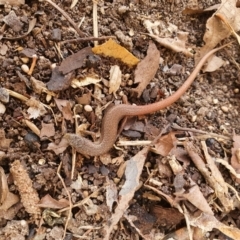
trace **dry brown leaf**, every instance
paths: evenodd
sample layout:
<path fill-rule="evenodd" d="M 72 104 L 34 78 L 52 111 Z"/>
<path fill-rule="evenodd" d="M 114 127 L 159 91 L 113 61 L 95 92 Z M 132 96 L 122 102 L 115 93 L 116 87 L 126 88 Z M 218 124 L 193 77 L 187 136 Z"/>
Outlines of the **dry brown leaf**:
<path fill-rule="evenodd" d="M 138 64 L 139 60 L 139 59 L 134 56 L 126 49 L 115 42 L 114 40 L 110 39 L 107 42 L 101 45 L 95 46 L 97 47 L 92 48 L 92 51 L 96 54 L 103 55 L 109 57 L 113 57 L 113 58 L 121 60 L 122 62 L 126 64 L 130 67 L 132 67 Z"/>
<path fill-rule="evenodd" d="M 12 142 L 12 139 L 6 139 L 5 137 L 5 133 L 4 129 L 0 129 L 0 150 L 8 150 L 11 142 Z"/>
<path fill-rule="evenodd" d="M 132 227 L 136 228 L 135 229 L 142 238 L 146 240 L 149 239 L 155 239 L 151 237 L 153 236 L 153 227 L 156 222 L 157 218 L 146 210 L 146 208 L 141 206 L 137 203 L 134 204 L 130 206 L 132 207 L 128 210 L 130 210 L 128 214 L 124 214 L 124 217 L 128 220 Z"/>
<path fill-rule="evenodd" d="M 209 62 L 208 60 L 208 64 L 201 70 L 204 72 L 213 72 L 220 68 L 220 67 L 224 65 L 225 61 L 218 57 L 214 55 L 210 60 Z"/>
<path fill-rule="evenodd" d="M 40 136 L 41 138 L 44 137 L 51 137 L 55 135 L 55 131 L 54 124 L 52 123 L 46 124 L 43 122 L 41 123 L 42 125 Z"/>
<path fill-rule="evenodd" d="M 56 104 L 57 104 L 59 110 L 62 112 L 64 119 L 71 121 L 72 123 L 74 122 L 73 118 L 73 114 L 71 109 L 71 105 L 70 101 L 61 99 L 56 99 L 56 98 L 54 99 Z"/>
<path fill-rule="evenodd" d="M 174 38 L 163 38 L 153 35 L 149 34 L 150 38 L 151 37 L 161 45 L 169 49 L 174 51 L 175 52 L 181 52 L 187 56 L 190 57 L 194 56 L 193 55 L 186 47 L 187 37 L 188 39 L 188 33 L 180 31 L 175 35 L 178 35 Z"/>
<path fill-rule="evenodd" d="M 71 86 L 74 88 L 79 88 L 85 86 L 87 86 L 91 84 L 96 84 L 102 80 L 97 76 L 87 76 L 83 79 L 80 79 L 74 78 L 71 83 Z"/>
<path fill-rule="evenodd" d="M 112 212 L 113 204 L 118 202 L 117 186 L 116 185 L 113 181 L 108 179 L 108 185 L 106 187 L 106 202 L 110 212 Z"/>
<path fill-rule="evenodd" d="M 169 152 L 173 149 L 174 145 L 175 144 L 177 140 L 175 136 L 176 132 L 171 132 L 166 135 L 165 135 L 158 139 L 158 141 L 154 144 L 154 148 L 150 150 L 153 151 L 155 153 L 159 154 L 163 156 L 168 156 Z"/>
<path fill-rule="evenodd" d="M 12 10 L 1 20 L 5 21 L 3 22 L 8 25 L 14 32 L 18 32 L 22 30 L 24 24 L 21 21 L 19 17 L 17 17 L 16 13 Z"/>
<path fill-rule="evenodd" d="M 8 192 L 6 198 L 0 207 L 0 214 L 1 212 L 2 211 L 7 212 L 7 210 L 8 210 L 14 205 L 20 201 L 20 200 L 19 196 L 16 195 L 10 192 Z"/>
<path fill-rule="evenodd" d="M 161 226 L 173 226 L 179 224 L 184 218 L 183 214 L 178 211 L 177 209 L 173 208 L 166 208 L 159 205 L 154 205 L 156 206 L 152 206 L 150 210 L 153 215 L 156 216 L 157 220 L 156 222 Z M 178 239 L 180 239 L 179 237 Z"/>
<path fill-rule="evenodd" d="M 61 73 L 66 74 L 70 72 L 83 66 L 84 63 L 86 58 L 91 55 L 93 55 L 91 47 L 87 47 L 82 49 L 76 53 L 68 57 L 64 60 L 62 62 L 58 69 Z"/>
<path fill-rule="evenodd" d="M 132 158 L 131 159 L 127 161 L 126 166 L 125 174 L 126 180 L 119 193 L 119 199 L 118 204 L 114 212 L 108 222 L 104 227 L 104 229 L 105 235 L 104 240 L 108 240 L 113 229 L 113 228 L 119 221 L 129 206 L 129 202 L 133 197 L 136 190 L 138 189 L 139 185 L 139 181 L 145 161 L 149 148 L 145 147 Z"/>
<path fill-rule="evenodd" d="M 30 20 L 29 23 L 27 34 L 26 32 L 24 35 L 16 37 L 4 37 L 1 39 L 12 40 L 16 40 L 21 39 L 25 37 L 32 31 L 36 24 L 37 19 L 35 18 L 34 18 Z"/>
<path fill-rule="evenodd" d="M 191 57 L 194 55 L 187 49 L 186 48 L 186 44 L 188 36 L 188 32 L 179 31 L 177 27 L 177 26 L 174 25 L 170 23 L 166 24 L 165 22 L 161 21 L 157 21 L 154 23 L 150 22 L 149 20 L 145 20 L 144 23 L 143 23 L 149 33 L 148 35 L 150 36 L 161 45 L 176 52 L 180 52 L 184 53 L 187 57 Z"/>
<path fill-rule="evenodd" d="M 138 64 L 134 74 L 135 74 L 134 82 L 137 83 L 139 83 L 138 87 L 133 90 L 137 93 L 138 98 L 139 97 L 140 97 L 143 91 L 150 82 L 154 77 L 159 67 L 160 59 L 160 53 L 157 48 L 155 44 L 151 41 L 150 40 L 149 45 L 147 52 L 147 56 Z"/>
<path fill-rule="evenodd" d="M 49 143 L 48 148 L 46 149 L 51 150 L 53 150 L 54 151 L 56 155 L 58 155 L 64 152 L 68 146 L 69 146 L 68 141 L 63 138 L 62 138 L 59 144 L 57 145 L 54 143 Z"/>
<path fill-rule="evenodd" d="M 178 197 L 187 199 L 188 201 L 203 212 L 207 213 L 211 215 L 215 215 L 214 214 L 206 199 L 205 198 L 199 188 L 198 185 L 194 185 L 189 188 L 188 189 L 187 191 L 183 190 L 182 192 L 177 192 L 174 194 Z"/>
<path fill-rule="evenodd" d="M 28 110 L 27 111 L 29 115 L 30 120 L 32 118 L 34 118 L 35 119 L 43 115 L 47 113 L 45 112 L 47 112 L 45 108 L 41 102 L 40 102 L 33 97 L 30 98 L 30 99 L 25 102 L 27 106 L 29 106 Z"/>
<path fill-rule="evenodd" d="M 66 89 L 70 86 L 72 81 L 74 77 L 74 72 L 70 72 L 64 75 L 61 71 L 60 73 L 59 67 L 55 67 L 52 71 L 52 73 L 50 81 L 46 84 L 48 89 L 51 91 L 61 91 Z"/>
<path fill-rule="evenodd" d="M 49 91 L 47 88 L 45 83 L 36 79 L 33 77 L 31 77 L 30 80 L 32 87 L 34 91 L 35 92 L 39 94 L 42 94 L 40 93 L 44 92 L 52 96 L 55 96 L 55 93 Z"/>
<path fill-rule="evenodd" d="M 214 227 L 223 233 L 227 236 L 232 239 L 240 239 L 240 231 L 238 228 L 226 225 L 217 220 L 214 216 L 206 213 L 202 213 L 201 215 L 197 217 L 189 216 L 190 219 L 189 220 L 190 225 L 195 226 L 201 229 L 206 233 L 212 231 Z"/>
<path fill-rule="evenodd" d="M 122 73 L 119 66 L 115 65 L 111 67 L 110 72 L 109 88 L 109 92 L 110 94 L 113 93 L 116 98 L 116 93 L 119 88 L 121 83 L 121 79 Z"/>
<path fill-rule="evenodd" d="M 76 98 L 76 99 L 78 103 L 78 104 L 85 105 L 89 105 L 91 102 L 91 96 L 92 96 L 90 91 L 88 92 L 83 94 L 79 97 Z"/>
<path fill-rule="evenodd" d="M 216 14 L 220 14 L 224 16 L 224 17 L 237 33 L 240 29 L 240 9 L 236 7 L 236 0 L 222 0 L 222 2 L 220 6 L 216 12 L 212 17 L 208 19 L 206 26 L 206 31 L 204 35 L 204 39 L 205 45 L 201 48 L 200 52 L 196 57 L 196 63 L 208 52 L 214 48 L 218 43 L 224 39 L 229 37 L 231 33 L 231 31 L 219 18 L 215 17 Z"/>
<path fill-rule="evenodd" d="M 201 141 L 207 164 L 205 164 L 205 160 L 198 154 L 199 150 L 198 151 L 192 142 L 188 141 L 184 143 L 185 148 L 187 151 L 193 162 L 210 186 L 214 189 L 216 196 L 222 204 L 222 205 L 226 212 L 228 212 L 234 209 L 234 203 L 228 191 L 228 186 L 223 177 L 221 173 L 217 167 L 215 163 L 211 157 L 208 153 L 205 142 Z"/>
<path fill-rule="evenodd" d="M 63 199 L 57 200 L 53 198 L 48 194 L 41 198 L 41 199 L 38 204 L 38 207 L 44 208 L 61 209 L 69 206 L 69 201 L 65 199 Z"/>

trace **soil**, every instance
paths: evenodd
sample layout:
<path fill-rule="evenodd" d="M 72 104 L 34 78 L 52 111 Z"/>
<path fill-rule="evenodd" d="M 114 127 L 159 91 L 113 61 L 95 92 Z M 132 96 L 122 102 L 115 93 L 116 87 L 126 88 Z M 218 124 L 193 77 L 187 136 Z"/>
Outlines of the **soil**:
<path fill-rule="evenodd" d="M 5 209 L 0 222 L 0 239 L 62 239 L 65 230 L 65 239 L 103 239 L 104 235 L 103 227 L 106 227 L 120 198 L 106 197 L 106 183 L 115 185 L 116 189 L 120 190 L 125 180 L 123 172 L 124 163 L 140 151 L 143 146 L 114 147 L 103 157 L 90 157 L 75 155 L 70 146 L 62 151 L 57 147 L 66 132 L 75 132 L 75 119 L 73 115 L 74 106 L 78 117 L 78 124 L 88 124 L 93 139 L 99 137 L 102 113 L 101 108 L 110 102 L 117 104 L 122 103 L 122 95 L 127 96 L 127 102 L 144 105 L 166 97 L 179 88 L 195 67 L 194 59 L 168 49 L 155 42 L 161 57 L 159 68 L 153 80 L 147 87 L 140 98 L 133 95 L 131 89 L 137 86 L 133 83 L 134 69 L 113 58 L 98 56 L 84 61 L 81 67 L 64 76 L 64 86 L 54 83 L 49 85 L 53 70 L 53 64 L 60 65 L 63 60 L 87 47 L 94 47 L 93 34 L 93 2 L 88 0 L 78 1 L 74 8 L 70 9 L 71 1 L 54 0 L 56 4 L 67 13 L 76 24 L 80 24 L 81 36 L 59 11 L 46 1 L 27 1 L 21 6 L 0 5 L 0 73 L 1 88 L 8 89 L 20 94 L 29 99 L 34 98 L 38 110 L 42 108 L 43 114 L 34 111 L 32 115 L 36 114 L 36 118 L 29 117 L 29 102 L 11 95 L 6 102 L 1 99 L 5 112 L 0 114 L 1 138 L 0 164 L 9 192 L 21 197 L 16 203 Z M 165 135 L 173 131 L 173 123 L 184 128 L 206 131 L 200 138 L 205 139 L 212 157 L 231 159 L 232 133 L 240 134 L 239 117 L 239 95 L 240 79 L 238 74 L 239 50 L 236 42 L 218 53 L 228 64 L 211 73 L 200 73 L 186 94 L 178 101 L 166 109 L 148 116 L 131 119 L 120 135 L 119 140 L 152 140 L 163 130 Z M 141 60 L 146 56 L 150 41 L 154 42 L 148 35 L 142 21 L 147 19 L 153 22 L 160 20 L 167 24 L 174 24 L 180 30 L 189 33 L 187 45 L 196 52 L 204 45 L 203 36 L 206 30 L 206 22 L 213 12 L 191 15 L 182 14 L 189 1 L 138 0 L 98 1 L 98 31 L 100 36 L 107 39 L 98 39 L 98 43 L 102 44 L 111 36 L 120 44 Z M 163 236 L 170 234 L 178 239 L 189 239 L 177 231 L 186 227 L 184 216 L 163 197 L 148 189 L 143 184 L 151 177 L 162 184 L 157 188 L 167 195 L 173 196 L 176 179 L 166 162 L 166 157 L 150 152 L 147 157 L 140 179 L 141 185 L 129 203 L 128 213 L 136 217 L 135 225 L 130 224 L 129 218 L 123 216 L 113 230 L 110 239 L 164 239 Z M 183 171 L 184 178 L 191 176 L 209 201 L 212 190 L 194 164 L 188 164 Z M 112 65 L 118 65 L 122 72 L 123 81 L 115 96 L 108 91 L 109 72 Z M 221 212 L 215 203 L 214 216 L 220 221 L 229 223 L 239 229 L 239 209 L 226 212 Z M 74 89 L 70 85 L 73 76 L 79 79 L 91 75 L 97 76 L 103 80 L 98 83 L 99 88 L 92 84 Z M 187 137 L 194 140 L 201 152 L 201 146 L 193 131 L 181 130 L 178 139 Z M 238 185 L 231 177 L 227 169 L 220 165 L 219 169 L 226 181 L 238 189 Z M 35 89 L 31 77 L 45 84 L 47 91 L 54 92 L 53 96 Z M 11 27 L 4 25 L 4 17 L 9 15 L 10 11 L 14 11 L 18 19 Z M 38 56 L 37 62 L 30 77 L 24 65 L 31 66 L 32 53 Z M 218 0 L 199 1 L 198 6 L 203 9 L 219 3 Z M 217 230 L 209 231 L 209 239 L 224 239 L 224 234 Z M 170 68 L 175 64 L 181 65 L 181 71 L 173 75 L 163 70 L 167 67 Z M 226 136 L 227 140 L 219 142 L 217 138 L 204 136 L 209 132 Z M 68 206 L 70 195 L 72 205 L 80 204 L 72 208 L 71 214 L 66 210 L 58 210 Z M 196 207 L 189 202 L 185 205 L 190 213 L 197 213 Z M 29 21 L 36 17 L 36 23 L 28 35 Z M 18 177 L 19 163 L 23 168 L 23 184 Z M 163 166 L 166 176 L 162 177 L 158 173 Z M 80 103 L 88 107 L 84 109 L 75 106 Z M 155 237 L 145 238 L 151 232 L 155 232 Z M 108 205 L 111 198 L 114 203 L 111 210 Z M 57 151 L 48 148 L 53 143 Z M 52 196 L 50 200 L 42 201 L 48 195 Z M 58 104 L 54 99 L 60 99 L 65 101 Z M 42 204 L 39 208 L 36 204 L 40 200 Z M 74 165 L 72 155 L 76 156 Z M 52 107 L 46 109 L 43 104 Z M 37 81 L 37 89 L 41 84 Z M 88 199 L 87 204 L 82 201 Z M 29 177 L 31 181 L 25 180 Z"/>

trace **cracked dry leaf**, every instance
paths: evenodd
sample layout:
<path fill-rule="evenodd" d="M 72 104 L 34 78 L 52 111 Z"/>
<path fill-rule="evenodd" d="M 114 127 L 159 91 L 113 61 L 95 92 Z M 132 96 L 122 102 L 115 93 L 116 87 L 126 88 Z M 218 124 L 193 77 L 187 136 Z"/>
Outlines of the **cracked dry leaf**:
<path fill-rule="evenodd" d="M 103 231 L 104 229 L 105 235 L 104 240 L 108 240 L 112 231 L 114 227 L 119 221 L 122 217 L 129 206 L 129 202 L 131 201 L 134 196 L 136 190 L 138 189 L 140 181 L 139 181 L 143 168 L 145 161 L 149 148 L 145 147 L 133 157 L 129 160 L 126 163 L 126 167 L 125 174 L 126 180 L 119 193 L 119 199 L 118 204 L 114 211 L 114 212 L 108 222 L 109 223 L 105 225 Z"/>
<path fill-rule="evenodd" d="M 64 119 L 71 121 L 72 124 L 74 122 L 73 118 L 73 114 L 71 108 L 71 102 L 67 100 L 60 99 L 56 99 L 56 98 L 54 99 L 57 106 L 60 111 L 62 112 Z"/>
<path fill-rule="evenodd" d="M 47 124 L 43 122 L 41 122 L 42 127 L 41 130 L 40 134 L 40 138 L 45 137 L 51 137 L 55 135 L 55 131 L 54 124 L 52 123 Z"/>
<path fill-rule="evenodd" d="M 87 86 L 91 84 L 96 84 L 102 80 L 97 76 L 87 76 L 83 79 L 80 79 L 74 78 L 71 83 L 71 86 L 74 88 L 79 88 L 85 86 Z"/>
<path fill-rule="evenodd" d="M 93 55 L 91 47 L 87 47 L 85 48 L 84 48 L 79 51 L 78 52 L 71 55 L 64 60 L 62 62 L 60 66 L 59 67 L 59 71 L 65 75 L 66 74 L 74 70 L 82 67 L 85 63 L 85 59 L 89 56 Z"/>
<path fill-rule="evenodd" d="M 154 77 L 159 67 L 160 59 L 160 53 L 157 48 L 155 44 L 151 41 L 150 40 L 149 45 L 147 52 L 147 56 L 138 64 L 134 74 L 134 76 L 135 74 L 134 83 L 139 83 L 138 87 L 132 90 L 137 93 L 138 98 L 140 97 L 143 91 L 150 82 Z"/>
<path fill-rule="evenodd" d="M 186 199 L 192 204 L 203 212 L 205 212 L 211 215 L 215 215 L 214 214 L 212 210 L 207 201 L 203 195 L 203 194 L 200 190 L 199 186 L 197 185 L 192 185 L 186 192 L 183 188 L 182 191 L 178 192 L 175 193 L 176 196 L 181 198 Z M 192 184 L 195 184 L 191 179 Z"/>
<path fill-rule="evenodd" d="M 58 155 L 64 152 L 69 145 L 67 140 L 64 138 L 62 138 L 59 144 L 51 143 L 49 143 L 47 150 L 52 150 L 54 151 L 56 155 Z"/>
<path fill-rule="evenodd" d="M 113 206 L 113 204 L 118 202 L 118 193 L 116 184 L 111 180 L 107 179 L 108 183 L 108 185 L 106 187 L 106 202 L 110 212 L 112 212 Z"/>
<path fill-rule="evenodd" d="M 226 225 L 217 220 L 214 216 L 206 213 L 203 213 L 199 216 L 195 217 L 191 216 L 187 216 L 189 217 L 189 224 L 198 228 L 199 228 L 206 233 L 212 231 L 214 227 L 223 233 L 227 236 L 232 239 L 240 239 L 240 231 L 238 228 Z"/>
<path fill-rule="evenodd" d="M 208 153 L 206 145 L 204 141 L 201 142 L 203 149 L 204 154 L 205 156 L 205 160 L 199 153 L 201 152 L 193 143 L 189 141 L 185 141 L 184 146 L 192 160 L 195 165 L 208 183 L 210 187 L 214 189 L 217 198 L 218 198 L 222 205 L 225 211 L 228 212 L 234 209 L 234 203 L 233 199 L 230 195 L 230 193 L 228 190 L 228 186 L 223 177 L 216 164 Z"/>
<path fill-rule="evenodd" d="M 41 102 L 40 102 L 34 98 L 32 96 L 30 99 L 26 101 L 26 105 L 29 106 L 29 107 L 27 111 L 29 115 L 30 120 L 32 118 L 34 118 L 35 119 L 43 115 L 47 113 L 45 112 L 47 112 L 45 108 Z"/>
<path fill-rule="evenodd" d="M 221 14 L 228 22 L 234 30 L 237 33 L 240 29 L 240 9 L 236 7 L 236 0 L 222 0 L 222 2 L 215 14 L 210 18 L 208 20 L 206 26 L 206 31 L 203 38 L 205 44 L 201 49 L 199 54 L 197 54 L 196 59 L 195 57 L 197 63 L 204 55 L 215 47 L 218 43 L 224 39 L 229 37 L 231 33 L 231 30 L 227 27 L 225 23 L 221 21 L 218 17 L 214 16 L 217 14 Z"/>
<path fill-rule="evenodd" d="M 168 156 L 169 153 L 173 148 L 177 141 L 177 140 L 175 136 L 176 132 L 170 132 L 170 133 L 159 138 L 155 144 L 153 149 L 151 149 L 154 153 L 159 154 L 163 156 Z"/>
<path fill-rule="evenodd" d="M 69 201 L 65 199 L 63 199 L 57 200 L 53 198 L 48 194 L 41 198 L 41 199 L 38 204 L 38 207 L 45 208 L 57 209 L 61 209 L 69 206 Z"/>
<path fill-rule="evenodd" d="M 213 55 L 210 60 L 206 66 L 205 64 L 205 68 L 204 66 L 202 70 L 204 72 L 213 72 L 220 68 L 220 67 L 224 65 L 225 61 L 218 57 L 214 55 Z"/>
<path fill-rule="evenodd" d="M 111 67 L 110 72 L 109 90 L 110 95 L 112 92 L 116 98 L 116 93 L 119 88 L 121 83 L 121 79 L 122 73 L 119 66 L 115 65 Z"/>
<path fill-rule="evenodd" d="M 144 23 L 143 23 L 149 33 L 148 35 L 151 37 L 161 45 L 175 52 L 181 52 L 187 56 L 192 58 L 193 54 L 186 48 L 186 44 L 188 37 L 188 32 L 179 31 L 177 27 L 177 26 L 174 25 L 170 23 L 168 23 L 168 25 L 162 21 L 157 21 L 154 23 L 150 22 L 149 20 L 145 20 Z"/>
<path fill-rule="evenodd" d="M 126 49 L 111 39 L 108 40 L 108 41 L 101 45 L 95 46 L 97 47 L 92 48 L 92 51 L 96 54 L 103 55 L 107 57 L 113 57 L 113 58 L 121 60 L 122 62 L 126 64 L 130 67 L 133 67 L 138 64 L 139 60 L 138 58 L 137 58 L 131 53 Z"/>

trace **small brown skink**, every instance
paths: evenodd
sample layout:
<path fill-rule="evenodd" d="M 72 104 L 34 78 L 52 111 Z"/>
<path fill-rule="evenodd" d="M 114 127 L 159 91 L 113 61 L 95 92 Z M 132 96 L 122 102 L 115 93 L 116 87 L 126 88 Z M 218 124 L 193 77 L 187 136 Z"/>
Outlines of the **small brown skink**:
<path fill-rule="evenodd" d="M 218 51 L 228 45 L 228 44 L 218 47 L 208 52 L 199 62 L 193 71 L 187 79 L 183 84 L 177 91 L 167 98 L 158 102 L 154 103 L 148 105 L 138 106 L 123 104 L 117 105 L 109 109 L 104 117 L 102 121 L 101 133 L 101 137 L 97 142 L 93 142 L 85 138 L 75 134 L 68 133 L 63 136 L 68 142 L 71 146 L 75 148 L 77 152 L 90 156 L 97 156 L 105 153 L 109 151 L 113 145 L 116 139 L 117 135 L 118 127 L 119 123 L 123 117 L 128 116 L 133 116 L 149 114 L 165 108 L 171 105 L 175 102 L 185 93 L 192 83 L 196 77 L 202 67 L 208 58 L 214 53 Z"/>

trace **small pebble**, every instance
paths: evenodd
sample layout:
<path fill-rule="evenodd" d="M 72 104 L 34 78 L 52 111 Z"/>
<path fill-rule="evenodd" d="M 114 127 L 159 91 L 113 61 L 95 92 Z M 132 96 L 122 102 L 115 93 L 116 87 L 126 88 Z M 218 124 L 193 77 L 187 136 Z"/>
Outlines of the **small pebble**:
<path fill-rule="evenodd" d="M 85 105 L 84 108 L 85 111 L 88 112 L 92 112 L 93 109 L 92 108 L 90 105 Z"/>
<path fill-rule="evenodd" d="M 89 196 L 89 195 L 88 191 L 83 191 L 83 195 L 85 198 Z"/>
<path fill-rule="evenodd" d="M 222 111 L 226 113 L 229 111 L 229 108 L 225 106 L 221 106 Z"/>
<path fill-rule="evenodd" d="M 6 110 L 6 109 L 5 105 L 3 105 L 0 101 L 0 114 L 4 114 Z"/>
<path fill-rule="evenodd" d="M 51 69 L 52 69 L 56 68 L 57 64 L 56 63 L 52 63 L 54 64 L 51 64 Z"/>
<path fill-rule="evenodd" d="M 127 12 L 129 8 L 126 6 L 120 6 L 118 9 L 119 14 L 123 14 Z"/>
<path fill-rule="evenodd" d="M 218 99 L 213 99 L 213 104 L 217 104 L 218 103 Z"/>
<path fill-rule="evenodd" d="M 235 88 L 234 91 L 234 93 L 237 93 L 235 94 L 239 93 L 239 88 Z"/>
<path fill-rule="evenodd" d="M 130 80 L 126 83 L 130 86 L 133 85 L 133 80 Z"/>
<path fill-rule="evenodd" d="M 46 162 L 46 160 L 44 159 L 39 159 L 38 161 L 39 165 L 44 165 Z"/>
<path fill-rule="evenodd" d="M 224 85 L 223 84 L 222 89 L 225 93 L 229 90 L 228 89 L 226 85 Z"/>
<path fill-rule="evenodd" d="M 26 73 L 30 72 L 29 71 L 29 67 L 25 64 L 24 63 L 21 67 L 22 71 Z"/>
<path fill-rule="evenodd" d="M 9 91 L 8 93 L 7 89 L 3 88 L 0 88 L 0 101 L 4 103 L 8 103 L 9 101 Z"/>
<path fill-rule="evenodd" d="M 191 122 L 195 122 L 197 118 L 197 115 L 194 115 L 193 117 L 192 115 Z"/>

